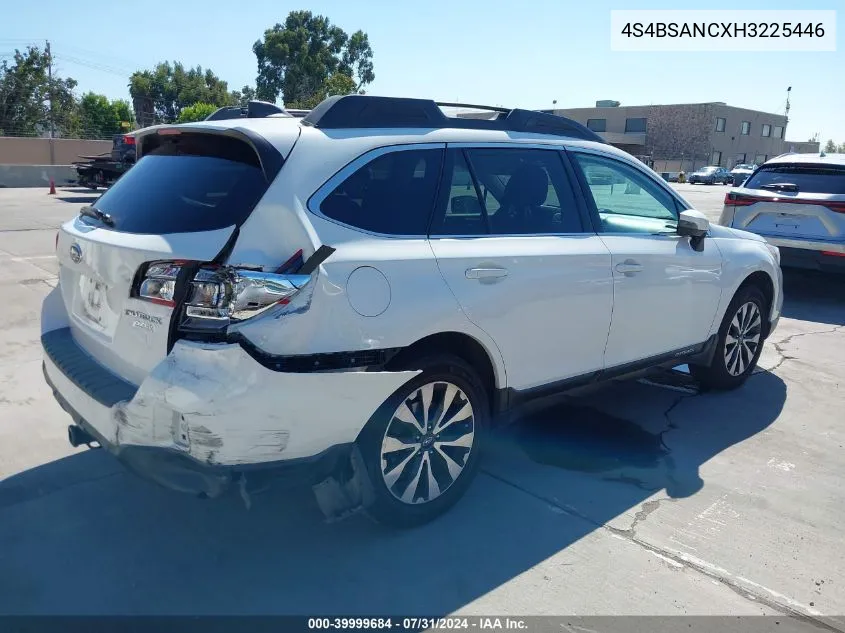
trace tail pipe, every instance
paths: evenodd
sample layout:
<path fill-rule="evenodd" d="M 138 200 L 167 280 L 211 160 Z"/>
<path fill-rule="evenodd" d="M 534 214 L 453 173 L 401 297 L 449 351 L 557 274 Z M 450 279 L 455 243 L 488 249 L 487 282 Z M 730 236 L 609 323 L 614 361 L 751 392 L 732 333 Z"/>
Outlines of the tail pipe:
<path fill-rule="evenodd" d="M 96 442 L 95 438 L 81 427 L 76 425 L 68 425 L 68 442 L 75 448 L 82 445 L 90 446 L 90 444 Z"/>

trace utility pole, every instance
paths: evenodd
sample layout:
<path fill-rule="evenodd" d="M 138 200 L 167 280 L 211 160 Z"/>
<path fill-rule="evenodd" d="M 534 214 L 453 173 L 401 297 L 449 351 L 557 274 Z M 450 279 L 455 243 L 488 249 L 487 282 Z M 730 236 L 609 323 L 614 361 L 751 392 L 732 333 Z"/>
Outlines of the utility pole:
<path fill-rule="evenodd" d="M 54 148 L 55 128 L 53 105 L 52 63 L 51 49 L 49 40 L 46 40 L 46 52 L 48 63 L 48 87 L 49 109 L 50 135 L 49 145 L 51 165 L 55 165 L 55 152 Z"/>

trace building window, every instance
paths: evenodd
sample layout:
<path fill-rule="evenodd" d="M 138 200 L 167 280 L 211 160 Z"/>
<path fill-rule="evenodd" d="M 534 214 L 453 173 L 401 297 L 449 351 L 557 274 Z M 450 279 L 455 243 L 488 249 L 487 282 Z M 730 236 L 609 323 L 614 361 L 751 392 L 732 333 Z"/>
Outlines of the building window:
<path fill-rule="evenodd" d="M 767 124 L 763 124 L 762 129 L 762 136 L 765 137 L 770 137 L 771 135 L 771 125 Z"/>
<path fill-rule="evenodd" d="M 716 120 L 716 132 L 725 132 L 726 124 L 726 119 L 724 118 L 717 117 Z"/>
<path fill-rule="evenodd" d="M 646 118 L 626 118 L 625 133 L 646 133 Z"/>
<path fill-rule="evenodd" d="M 606 119 L 588 119 L 586 124 L 589 129 L 596 132 L 606 132 Z"/>
<path fill-rule="evenodd" d="M 721 166 L 721 162 L 722 154 L 720 151 L 713 151 L 712 156 L 711 165 L 720 166 Z"/>
<path fill-rule="evenodd" d="M 774 135 L 773 133 L 774 138 L 783 138 L 783 127 L 781 126 L 775 126 L 774 129 Z"/>
<path fill-rule="evenodd" d="M 745 164 L 746 162 L 747 155 L 744 153 L 740 153 L 735 156 L 735 164 Z"/>
<path fill-rule="evenodd" d="M 741 135 L 749 135 L 750 133 L 751 123 L 747 121 L 742 121 L 741 126 Z"/>
<path fill-rule="evenodd" d="M 758 154 L 755 158 L 755 164 L 757 165 L 761 165 L 766 162 L 767 158 L 767 155 L 762 154 Z"/>

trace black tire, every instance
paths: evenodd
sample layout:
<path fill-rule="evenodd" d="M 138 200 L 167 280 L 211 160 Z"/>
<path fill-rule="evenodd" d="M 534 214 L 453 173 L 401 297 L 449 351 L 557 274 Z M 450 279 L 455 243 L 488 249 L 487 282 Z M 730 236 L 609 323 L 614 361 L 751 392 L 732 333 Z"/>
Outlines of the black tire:
<path fill-rule="evenodd" d="M 739 289 L 727 309 L 718 332 L 715 352 L 708 366 L 690 364 L 690 371 L 693 376 L 705 390 L 729 390 L 739 388 L 754 371 L 760 356 L 764 341 L 765 324 L 768 317 L 768 302 L 760 288 L 752 284 Z M 759 342 L 751 355 L 745 354 L 741 356 L 740 362 L 745 362 L 744 369 L 738 373 L 732 373 L 728 367 L 729 363 L 736 360 L 734 354 L 728 355 L 727 340 L 729 331 L 735 334 L 732 324 L 740 309 L 749 303 L 753 303 L 760 314 Z M 742 344 L 738 343 L 730 349 L 738 353 L 743 352 L 734 348 Z M 734 365 L 734 371 L 739 370 L 739 365 Z"/>
<path fill-rule="evenodd" d="M 373 488 L 373 500 L 366 512 L 378 522 L 392 527 L 409 528 L 427 523 L 445 512 L 463 496 L 477 473 L 480 453 L 490 418 L 488 394 L 476 371 L 463 360 L 455 356 L 439 354 L 419 359 L 407 365 L 405 369 L 421 369 L 421 373 L 396 390 L 382 405 L 370 419 L 358 438 L 358 445 Z M 411 453 L 397 452 L 396 462 L 411 454 L 406 471 L 416 471 L 417 458 L 428 461 L 419 467 L 420 482 L 423 474 L 428 475 L 431 464 L 438 463 L 431 472 L 437 483 L 448 485 L 436 498 L 418 503 L 407 503 L 394 496 L 402 489 L 403 475 L 389 488 L 382 470 L 382 444 L 394 414 L 404 401 L 412 401 L 422 387 L 437 383 L 431 403 L 433 408 L 436 401 L 442 403 L 445 398 L 437 395 L 444 391 L 447 381 L 462 391 L 472 408 L 472 446 L 462 456 L 463 468 L 454 479 L 441 477 L 448 475 L 446 460 L 436 448 L 410 448 Z M 422 496 L 432 494 L 427 477 Z M 454 423 L 459 432 L 467 426 L 462 419 Z M 420 490 L 419 483 L 412 493 L 415 498 Z M 405 489 L 406 494 L 414 482 L 412 478 Z M 396 467 L 388 473 L 394 473 L 402 467 Z M 454 449 L 448 447 L 450 455 L 454 455 Z"/>

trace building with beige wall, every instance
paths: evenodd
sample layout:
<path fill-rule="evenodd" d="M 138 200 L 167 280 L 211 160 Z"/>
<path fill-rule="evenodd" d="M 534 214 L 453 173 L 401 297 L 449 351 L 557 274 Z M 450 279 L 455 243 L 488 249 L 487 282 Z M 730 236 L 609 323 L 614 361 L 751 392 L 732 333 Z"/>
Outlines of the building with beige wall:
<path fill-rule="evenodd" d="M 800 146 L 803 151 L 818 151 L 818 143 L 786 142 L 787 116 L 730 106 L 721 102 L 639 106 L 622 106 L 616 101 L 598 101 L 596 107 L 543 110 L 576 120 L 598 133 L 610 143 L 649 163 L 658 171 L 686 171 L 706 165 L 718 165 L 730 168 L 739 163 L 760 163 Z"/>

